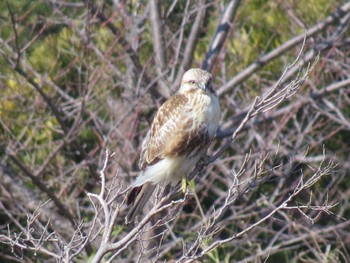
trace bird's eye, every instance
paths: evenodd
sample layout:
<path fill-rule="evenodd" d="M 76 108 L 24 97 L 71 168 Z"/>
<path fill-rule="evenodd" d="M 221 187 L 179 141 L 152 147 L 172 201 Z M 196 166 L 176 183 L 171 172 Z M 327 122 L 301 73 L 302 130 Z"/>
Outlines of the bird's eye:
<path fill-rule="evenodd" d="M 190 84 L 194 84 L 197 83 L 193 80 L 190 80 L 189 82 Z"/>

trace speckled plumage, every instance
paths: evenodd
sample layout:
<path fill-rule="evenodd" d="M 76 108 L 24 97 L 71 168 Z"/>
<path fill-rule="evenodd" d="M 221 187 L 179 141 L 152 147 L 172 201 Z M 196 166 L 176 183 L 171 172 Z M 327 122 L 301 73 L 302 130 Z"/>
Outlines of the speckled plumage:
<path fill-rule="evenodd" d="M 211 74 L 206 71 L 199 69 L 191 69 L 184 74 L 179 91 L 162 105 L 159 109 L 153 121 L 150 129 L 142 145 L 140 164 L 141 173 L 136 180 L 130 193 L 129 192 L 127 203 L 133 204 L 126 218 L 126 222 L 130 222 L 138 214 L 150 197 L 155 188 L 158 183 L 175 184 L 190 173 L 194 168 L 200 159 L 206 152 L 214 136 L 219 123 L 220 115 L 220 109 L 218 99 L 212 87 L 211 78 Z"/>

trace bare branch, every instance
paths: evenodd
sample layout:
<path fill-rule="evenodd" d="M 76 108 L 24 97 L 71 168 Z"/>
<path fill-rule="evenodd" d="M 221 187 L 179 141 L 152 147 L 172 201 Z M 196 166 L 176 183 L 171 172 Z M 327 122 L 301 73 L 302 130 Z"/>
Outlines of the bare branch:
<path fill-rule="evenodd" d="M 218 94 L 220 95 L 228 92 L 251 76 L 255 72 L 261 68 L 269 62 L 297 45 L 303 42 L 305 38 L 305 34 L 301 34 L 289 40 L 279 47 L 273 50 L 267 54 L 257 59 L 257 61 L 252 64 L 228 81 L 218 90 Z M 346 3 L 340 8 L 326 18 L 324 21 L 320 22 L 311 28 L 307 30 L 306 34 L 306 38 L 313 36 L 334 23 L 334 21 L 341 19 L 344 16 L 350 11 L 350 3 Z"/>
<path fill-rule="evenodd" d="M 304 82 L 307 77 L 313 70 L 317 63 L 317 59 L 312 66 L 307 68 L 306 72 L 300 79 L 298 75 L 294 80 L 284 87 L 280 89 L 280 84 L 283 80 L 288 71 L 295 66 L 300 57 L 303 48 L 299 51 L 299 56 L 295 60 L 284 72 L 280 78 L 272 88 L 268 90 L 266 94 L 262 98 L 256 97 L 252 105 L 244 118 L 240 123 L 238 127 L 234 131 L 231 137 L 227 141 L 223 147 L 215 153 L 215 155 L 208 160 L 208 164 L 214 161 L 223 154 L 226 150 L 232 143 L 240 132 L 241 132 L 248 121 L 252 118 L 259 114 L 270 110 L 274 108 L 278 105 L 283 101 L 291 96 L 296 93 Z M 305 43 L 305 37 L 304 42 L 303 47 Z"/>
<path fill-rule="evenodd" d="M 231 0 L 225 8 L 225 10 L 222 16 L 211 43 L 209 49 L 203 62 L 202 63 L 202 68 L 210 72 L 211 72 L 223 47 L 225 42 L 229 36 L 229 34 L 232 30 L 232 21 L 235 16 L 241 1 L 239 0 Z"/>
<path fill-rule="evenodd" d="M 166 58 L 165 45 L 163 37 L 163 23 L 160 18 L 159 9 L 159 1 L 155 0 L 152 0 L 149 2 L 150 6 L 150 14 L 151 30 L 153 39 L 154 49 L 155 54 L 156 58 L 155 60 L 159 74 L 165 70 L 166 68 Z"/>
<path fill-rule="evenodd" d="M 293 193 L 280 204 L 269 213 L 256 222 L 248 226 L 241 231 L 227 238 L 215 241 L 211 244 L 201 251 L 197 252 L 196 248 L 199 244 L 199 240 L 207 237 L 213 235 L 213 230 L 217 220 L 211 220 L 211 225 L 203 232 L 203 236 L 198 239 L 197 240 L 182 258 L 181 258 L 176 262 L 184 262 L 188 263 L 200 259 L 211 251 L 217 247 L 227 243 L 242 236 L 246 234 L 270 218 L 276 213 L 281 210 L 290 209 L 294 206 L 289 207 L 288 204 L 290 202 L 302 191 L 309 188 L 321 179 L 322 177 L 330 175 L 337 165 L 330 161 L 324 168 L 321 162 L 320 166 L 311 177 L 304 182 L 303 176 L 301 177 L 298 185 L 295 189 Z M 308 207 L 309 209 L 314 210 L 321 210 L 327 212 L 330 207 L 333 207 L 333 205 L 320 206 Z M 224 206 L 228 204 L 227 201 Z M 223 212 L 219 212 L 220 215 Z M 192 255 L 190 254 L 196 252 Z"/>
<path fill-rule="evenodd" d="M 177 76 L 172 86 L 172 90 L 173 90 L 178 87 L 181 81 L 183 75 L 186 70 L 188 69 L 192 62 L 194 54 L 194 52 L 198 39 L 199 35 L 203 25 L 203 21 L 205 17 L 206 9 L 207 7 L 205 3 L 205 0 L 201 0 L 197 3 L 196 7 L 198 8 L 197 14 L 188 39 L 185 48 L 182 62 L 178 69 Z"/>

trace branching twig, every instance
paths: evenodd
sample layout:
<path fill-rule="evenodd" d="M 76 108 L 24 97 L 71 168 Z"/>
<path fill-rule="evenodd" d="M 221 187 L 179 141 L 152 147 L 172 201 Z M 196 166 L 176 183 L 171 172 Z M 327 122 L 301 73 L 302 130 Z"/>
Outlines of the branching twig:
<path fill-rule="evenodd" d="M 273 50 L 267 54 L 261 57 L 255 62 L 242 71 L 234 77 L 228 81 L 220 88 L 218 92 L 220 95 L 228 92 L 251 76 L 255 72 L 260 69 L 269 62 L 278 57 L 282 54 L 299 44 L 303 42 L 305 38 L 305 34 L 301 34 L 289 40 L 279 47 Z M 306 35 L 306 39 L 314 35 L 323 30 L 327 27 L 333 24 L 336 20 L 340 19 L 347 14 L 350 10 L 350 3 L 347 3 L 330 15 L 323 21 L 319 23 L 307 30 Z"/>
<path fill-rule="evenodd" d="M 197 4 L 198 12 L 190 33 L 189 38 L 187 41 L 187 43 L 184 51 L 183 60 L 181 64 L 177 73 L 177 76 L 173 84 L 171 89 L 174 90 L 178 88 L 184 73 L 189 67 L 192 62 L 194 54 L 194 50 L 197 43 L 200 31 L 202 27 L 205 16 L 207 6 L 206 5 L 204 0 L 200 0 Z"/>
<path fill-rule="evenodd" d="M 200 238 L 198 238 L 196 243 L 190 248 L 184 256 L 176 262 L 184 262 L 188 263 L 200 259 L 211 251 L 217 247 L 229 242 L 233 240 L 241 237 L 247 233 L 273 216 L 278 211 L 287 209 L 291 209 L 293 206 L 289 207 L 288 204 L 290 202 L 302 191 L 309 188 L 317 182 L 323 177 L 329 175 L 332 171 L 338 165 L 330 162 L 323 168 L 323 161 L 319 167 L 311 177 L 304 182 L 303 176 L 301 176 L 299 183 L 292 194 L 287 198 L 283 202 L 262 218 L 256 222 L 245 228 L 241 231 L 233 235 L 228 238 L 215 241 L 200 252 L 195 252 L 197 249 L 196 248 L 199 244 L 201 239 L 205 238 L 209 236 L 213 235 L 213 230 L 208 232 L 204 231 Z M 320 206 L 308 207 L 309 209 L 316 210 L 314 209 L 326 211 L 335 205 L 327 205 L 325 206 Z M 212 228 L 214 226 L 209 226 Z M 195 254 L 191 254 L 194 252 Z"/>
<path fill-rule="evenodd" d="M 305 43 L 306 38 L 304 38 L 304 42 L 299 54 L 292 64 L 288 67 L 285 70 L 279 79 L 273 87 L 262 97 L 256 97 L 254 101 L 243 120 L 241 121 L 239 125 L 234 131 L 232 135 L 222 147 L 210 158 L 209 157 L 208 163 L 214 162 L 218 158 L 224 153 L 236 138 L 239 133 L 241 132 L 248 121 L 257 115 L 268 111 L 276 107 L 283 101 L 291 96 L 296 93 L 304 82 L 307 77 L 313 70 L 318 60 L 315 60 L 313 64 L 307 67 L 305 74 L 301 77 L 298 76 L 286 86 L 280 89 L 280 84 L 283 80 L 286 74 L 295 66 L 299 59 L 303 50 Z"/>
<path fill-rule="evenodd" d="M 230 32 L 232 31 L 232 21 L 236 13 L 241 1 L 239 0 L 230 1 L 226 7 L 215 33 L 215 34 L 209 47 L 209 49 L 203 62 L 202 63 L 202 68 L 210 72 L 211 72 L 224 45 L 224 44 L 228 37 Z"/>

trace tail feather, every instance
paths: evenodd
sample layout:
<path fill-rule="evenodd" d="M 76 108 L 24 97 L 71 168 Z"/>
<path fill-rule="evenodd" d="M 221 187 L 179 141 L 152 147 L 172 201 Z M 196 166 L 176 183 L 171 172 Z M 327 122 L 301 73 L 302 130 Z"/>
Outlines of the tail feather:
<path fill-rule="evenodd" d="M 141 211 L 151 196 L 156 187 L 156 185 L 149 182 L 147 182 L 143 184 L 144 185 L 134 187 L 130 192 L 127 198 L 127 203 L 128 205 L 133 204 L 128 213 L 125 220 L 126 224 L 128 224 L 134 220 L 135 218 Z"/>

